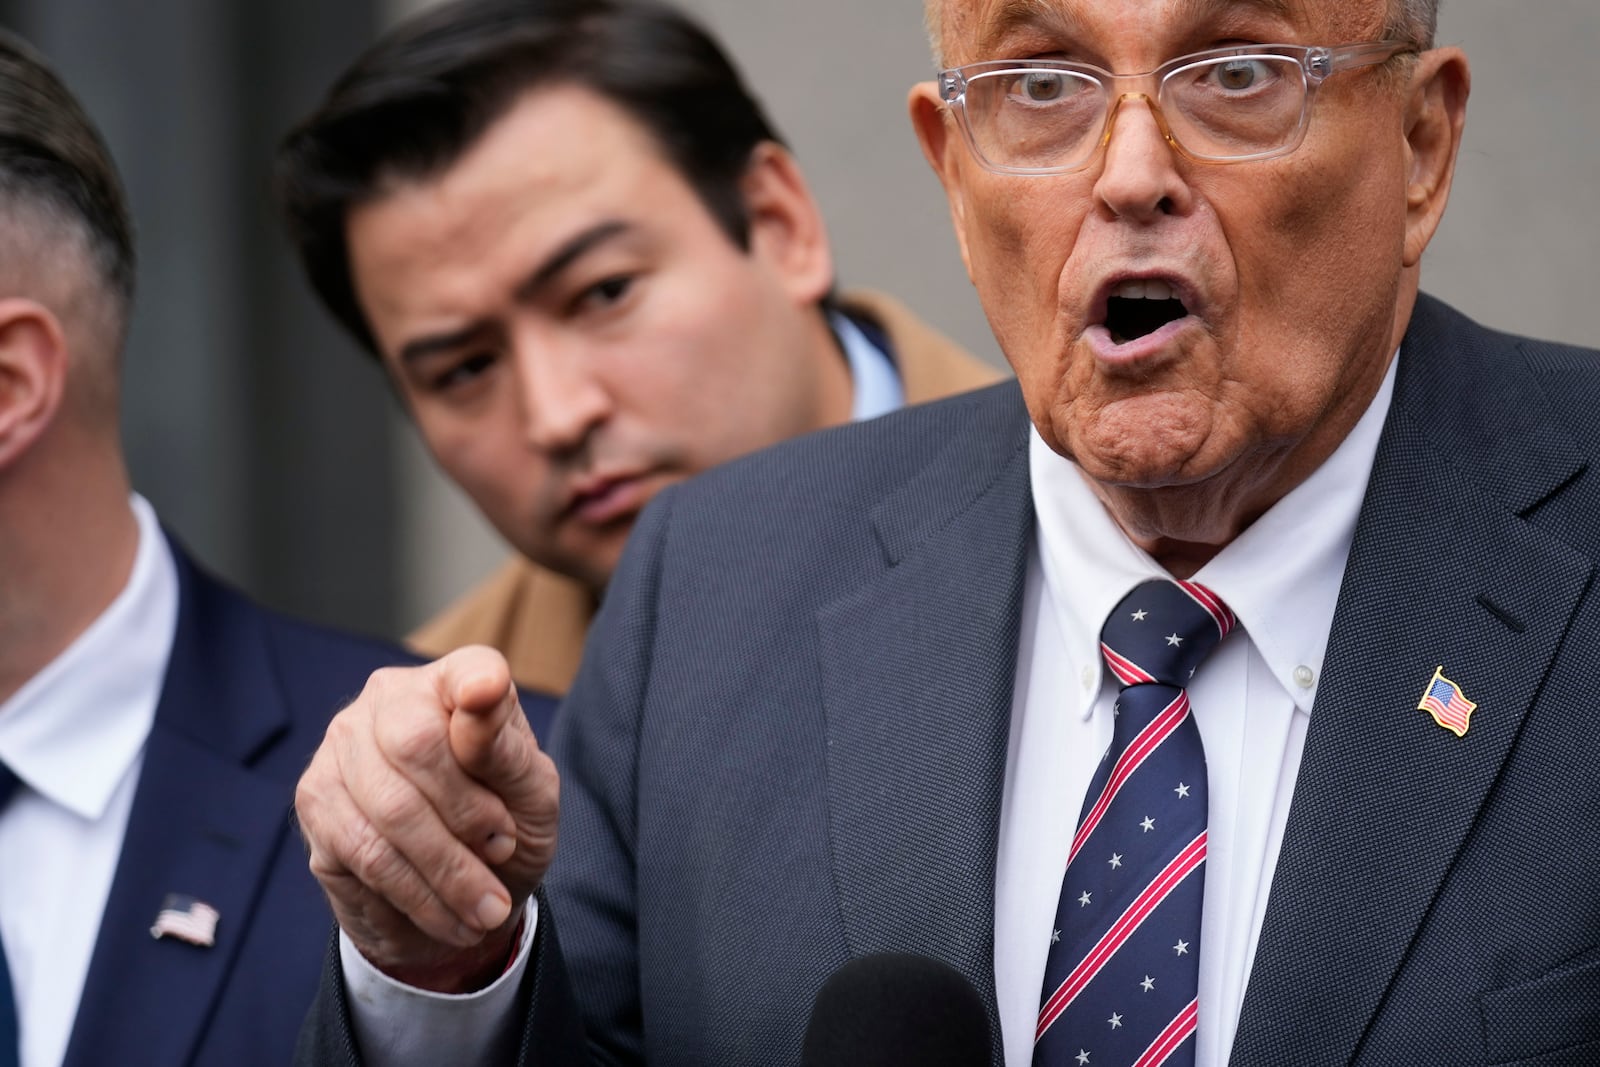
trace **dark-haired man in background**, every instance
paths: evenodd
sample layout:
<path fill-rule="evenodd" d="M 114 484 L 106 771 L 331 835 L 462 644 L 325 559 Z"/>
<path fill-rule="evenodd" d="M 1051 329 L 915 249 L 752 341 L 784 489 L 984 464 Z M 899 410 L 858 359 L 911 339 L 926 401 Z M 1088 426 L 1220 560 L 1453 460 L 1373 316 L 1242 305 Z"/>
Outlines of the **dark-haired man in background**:
<path fill-rule="evenodd" d="M 502 650 L 520 684 L 562 694 L 574 675 L 589 622 L 640 508 L 665 485 L 782 439 L 985 384 L 998 377 L 879 294 L 833 296 L 834 270 L 823 222 L 799 168 L 714 40 L 681 13 L 651 3 L 464 0 L 407 20 L 360 57 L 285 142 L 278 162 L 281 194 L 296 247 L 314 287 L 338 319 L 387 369 L 435 459 L 522 556 L 413 638 L 418 649 L 436 655 L 473 642 Z"/>
<path fill-rule="evenodd" d="M 147 502 L 131 493 L 119 435 L 119 374 L 136 274 L 132 227 L 116 170 L 98 133 L 69 91 L 28 46 L 0 32 L 0 718 L 0 1065 L 95 1067 L 113 1064 L 275 1066 L 284 1062 L 313 991 L 326 938 L 327 909 L 290 824 L 291 787 L 331 716 L 381 666 L 411 661 L 400 648 L 304 626 L 255 606 L 204 572 L 162 529 Z M 529 703 L 535 722 L 549 721 L 548 703 Z"/>

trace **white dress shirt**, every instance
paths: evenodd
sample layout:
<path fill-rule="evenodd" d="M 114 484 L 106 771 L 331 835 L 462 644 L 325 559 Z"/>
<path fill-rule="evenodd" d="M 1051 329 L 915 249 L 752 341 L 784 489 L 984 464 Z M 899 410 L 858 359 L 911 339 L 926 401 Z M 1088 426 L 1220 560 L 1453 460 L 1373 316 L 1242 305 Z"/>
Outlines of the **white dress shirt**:
<path fill-rule="evenodd" d="M 1207 758 L 1209 807 L 1198 997 L 1197 1067 L 1223 1067 L 1227 1062 L 1286 819 L 1344 568 L 1393 388 L 1393 361 L 1384 383 L 1357 426 L 1329 459 L 1193 576 L 1223 599 L 1238 617 L 1239 627 L 1201 666 L 1188 688 Z M 1102 668 L 1098 634 L 1110 610 L 1140 582 L 1168 574 L 1115 524 L 1076 467 L 1049 449 L 1035 431 L 1030 444 L 1030 476 L 1038 533 L 1026 583 L 997 860 L 995 954 L 997 996 L 1008 1067 L 1028 1067 L 1063 872 L 1089 782 L 1110 740 L 1117 679 Z"/>
<path fill-rule="evenodd" d="M 830 323 L 848 362 L 853 388 L 851 421 L 860 421 L 881 416 L 904 406 L 904 389 L 896 367 L 887 354 L 877 347 L 853 321 L 841 313 L 835 312 L 830 315 Z"/>
<path fill-rule="evenodd" d="M 15 994 L 20 1033 L 21 1067 L 58 1067 L 65 1053 L 124 836 L 175 633 L 178 608 L 177 573 L 169 546 L 148 503 L 133 497 L 140 539 L 131 576 L 118 597 L 69 647 L 0 706 L 0 758 L 21 780 L 21 786 L 0 815 L 0 930 Z"/>

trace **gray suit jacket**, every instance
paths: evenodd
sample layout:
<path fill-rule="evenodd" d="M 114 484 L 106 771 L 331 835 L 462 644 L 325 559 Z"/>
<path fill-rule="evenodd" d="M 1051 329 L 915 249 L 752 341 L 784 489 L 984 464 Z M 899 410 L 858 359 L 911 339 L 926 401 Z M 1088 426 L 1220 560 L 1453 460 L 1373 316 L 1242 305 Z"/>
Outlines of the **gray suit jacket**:
<path fill-rule="evenodd" d="M 846 958 L 887 949 L 925 953 L 955 965 L 993 1008 L 993 878 L 1022 588 L 1034 523 L 1027 472 L 1028 423 L 1015 385 L 1007 385 L 782 446 L 665 494 L 640 524 L 605 603 L 553 745 L 563 773 L 562 841 L 541 920 L 539 984 L 548 996 L 566 966 L 597 1060 L 662 1064 L 794 1063 L 815 991 Z M 1598 353 L 1495 335 L 1424 298 L 1403 344 L 1396 390 L 1352 549 L 1232 1060 L 1248 1065 L 1595 1064 L 1600 1051 L 1600 595 L 1591 587 L 1600 545 L 1600 473 L 1586 469 L 1600 445 Z M 1438 664 L 1480 705 L 1464 738 L 1438 728 L 1416 704 Z M 578 1058 L 536 1010 L 524 1061 Z"/>

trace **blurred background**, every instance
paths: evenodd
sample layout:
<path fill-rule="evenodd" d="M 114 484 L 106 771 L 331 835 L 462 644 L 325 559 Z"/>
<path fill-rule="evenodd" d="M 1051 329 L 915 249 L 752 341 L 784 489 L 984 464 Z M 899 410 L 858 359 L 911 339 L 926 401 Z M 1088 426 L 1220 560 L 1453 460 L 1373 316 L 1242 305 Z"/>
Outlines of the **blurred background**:
<path fill-rule="evenodd" d="M 331 325 L 299 277 L 269 198 L 270 163 L 278 138 L 315 103 L 336 73 L 389 22 L 425 5 L 425 0 L 0 0 L 0 22 L 30 39 L 52 59 L 103 129 L 127 181 L 139 230 L 140 290 L 125 376 L 125 429 L 136 484 L 198 556 L 266 602 L 316 618 L 385 634 L 402 634 L 493 568 L 506 552 L 422 453 L 376 367 Z M 1591 104 L 1600 39 L 1600 5 L 1593 0 L 1443 0 L 1440 41 L 1464 46 L 1473 64 L 1475 93 L 1450 212 L 1426 259 L 1424 286 L 1492 326 L 1600 347 L 1600 317 L 1588 306 L 1600 261 L 1600 111 Z M 906 88 L 931 74 L 917 0 L 686 0 L 726 44 L 800 158 L 829 219 L 843 284 L 888 289 L 976 353 L 1000 361 L 956 254 L 941 192 L 921 159 L 903 111 Z"/>

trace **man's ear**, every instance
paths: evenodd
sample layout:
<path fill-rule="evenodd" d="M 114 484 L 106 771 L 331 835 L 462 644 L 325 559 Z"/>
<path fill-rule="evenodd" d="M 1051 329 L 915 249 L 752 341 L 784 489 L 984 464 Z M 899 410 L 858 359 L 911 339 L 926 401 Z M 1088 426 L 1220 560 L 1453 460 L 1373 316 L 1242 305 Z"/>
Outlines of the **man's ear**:
<path fill-rule="evenodd" d="M 816 305 L 834 285 L 834 262 L 825 226 L 818 206 L 793 155 L 776 142 L 764 141 L 754 149 L 741 183 L 750 225 L 750 253 L 763 259 L 777 271 L 798 306 Z"/>
<path fill-rule="evenodd" d="M 55 315 L 38 302 L 21 298 L 0 299 L 0 472 L 15 463 L 49 427 L 62 403 L 68 364 L 68 350 L 63 330 Z"/>
<path fill-rule="evenodd" d="M 939 95 L 937 83 L 929 81 L 913 85 L 908 97 L 908 107 L 911 121 L 924 155 L 945 190 L 956 238 L 970 279 L 971 270 L 966 229 L 966 197 L 962 166 L 965 158 L 965 148 L 960 139 L 954 120 Z"/>
<path fill-rule="evenodd" d="M 1437 48 L 1421 54 L 1414 67 L 1404 116 L 1407 156 L 1405 267 L 1415 267 L 1435 232 L 1446 206 L 1463 133 L 1470 85 L 1470 72 L 1465 55 L 1457 48 Z"/>

